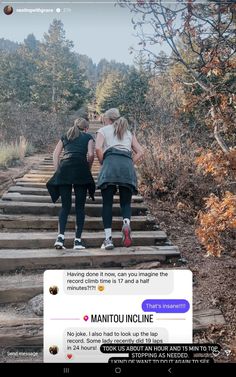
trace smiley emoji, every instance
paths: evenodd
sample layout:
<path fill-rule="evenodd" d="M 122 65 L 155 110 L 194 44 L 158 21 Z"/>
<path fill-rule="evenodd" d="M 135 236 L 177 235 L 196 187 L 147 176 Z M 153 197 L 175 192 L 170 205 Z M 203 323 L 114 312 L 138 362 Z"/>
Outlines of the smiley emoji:
<path fill-rule="evenodd" d="M 97 287 L 98 291 L 102 292 L 103 290 L 104 292 L 105 286 L 103 284 L 99 284 Z"/>

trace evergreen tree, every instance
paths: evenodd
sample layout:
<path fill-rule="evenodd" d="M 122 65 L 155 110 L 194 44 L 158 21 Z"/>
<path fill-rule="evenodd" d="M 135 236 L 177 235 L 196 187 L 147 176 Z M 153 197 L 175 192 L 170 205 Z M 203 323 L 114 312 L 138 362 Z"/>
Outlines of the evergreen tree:
<path fill-rule="evenodd" d="M 98 84 L 96 91 L 96 98 L 97 110 L 100 114 L 101 113 L 112 107 L 120 108 L 121 102 L 121 97 L 122 87 L 124 82 L 121 75 L 117 73 L 114 72 L 109 74 Z"/>
<path fill-rule="evenodd" d="M 35 83 L 33 90 L 33 98 L 34 102 L 44 109 L 56 112 L 64 112 L 73 109 L 75 110 L 81 107 L 89 94 L 89 90 L 85 85 L 85 77 L 83 72 L 79 69 L 76 54 L 72 51 L 73 43 L 66 39 L 65 31 L 63 27 L 63 23 L 59 20 L 54 20 L 50 26 L 48 33 L 44 33 L 44 39 L 39 48 L 40 59 L 37 62 L 37 71 Z"/>
<path fill-rule="evenodd" d="M 88 83 L 88 86 L 94 89 L 97 79 L 97 70 L 96 65 L 97 64 L 93 63 L 92 59 L 87 56 L 88 55 L 77 54 L 77 58 L 78 64 L 79 69 L 84 72 L 85 75 Z"/>
<path fill-rule="evenodd" d="M 0 67 L 1 72 L 0 77 L 0 102 L 7 102 L 11 101 L 14 103 L 26 103 L 30 101 L 30 85 L 31 81 L 29 76 L 29 72 L 27 72 L 27 62 L 19 49 L 13 53 L 5 52 L 0 53 Z"/>
<path fill-rule="evenodd" d="M 7 39 L 1 38 L 0 39 L 0 51 L 9 52 L 14 52 L 19 48 L 19 44 L 16 42 L 11 41 Z"/>
<path fill-rule="evenodd" d="M 132 67 L 127 74 L 123 75 L 114 72 L 107 75 L 98 85 L 96 91 L 96 95 L 97 111 L 100 113 L 105 111 L 109 108 L 115 107 L 119 109 L 122 115 L 126 117 L 136 126 L 141 120 L 146 110 L 146 97 L 149 87 L 149 77 L 143 69 L 139 71 Z"/>
<path fill-rule="evenodd" d="M 24 40 L 24 46 L 30 51 L 37 51 L 39 47 L 39 41 L 35 38 L 34 34 L 29 34 Z"/>
<path fill-rule="evenodd" d="M 146 112 L 146 95 L 148 91 L 149 87 L 149 77 L 143 69 L 139 70 L 132 68 L 126 76 L 124 82 L 120 96 L 121 103 L 120 104 L 120 109 L 123 115 L 127 117 L 136 127 L 143 117 Z"/>
<path fill-rule="evenodd" d="M 98 82 L 102 80 L 109 74 L 115 72 L 122 75 L 126 74 L 129 70 L 130 67 L 127 65 L 123 63 L 116 62 L 115 60 L 111 60 L 110 62 L 105 59 L 101 59 L 96 68 L 97 79 L 97 83 Z"/>

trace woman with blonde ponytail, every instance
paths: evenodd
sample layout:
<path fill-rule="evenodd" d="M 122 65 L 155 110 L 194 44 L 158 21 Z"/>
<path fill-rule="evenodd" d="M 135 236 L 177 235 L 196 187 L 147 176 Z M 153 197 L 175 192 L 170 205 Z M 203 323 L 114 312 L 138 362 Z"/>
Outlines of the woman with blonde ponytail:
<path fill-rule="evenodd" d="M 103 118 L 105 126 L 99 129 L 97 133 L 96 144 L 96 154 L 102 166 L 101 170 L 99 174 L 97 187 L 101 189 L 103 200 L 103 207 L 102 214 L 105 233 L 105 239 L 101 247 L 103 249 L 109 250 L 114 248 L 112 237 L 112 214 L 113 198 L 118 186 L 119 190 L 121 212 L 123 217 L 122 236 L 123 245 L 128 248 L 132 243 L 130 222 L 131 218 L 131 206 L 132 194 L 137 192 L 137 179 L 134 165 L 143 155 L 143 149 L 137 140 L 135 135 L 130 132 L 128 122 L 125 117 L 121 117 L 118 109 L 112 108 L 105 112 Z"/>
<path fill-rule="evenodd" d="M 74 249 L 79 250 L 85 248 L 81 240 L 81 236 L 83 229 L 85 217 L 85 203 L 88 190 L 90 196 L 94 201 L 95 185 L 90 169 L 91 170 L 94 158 L 94 140 L 92 136 L 87 133 L 89 126 L 88 121 L 82 117 L 75 120 L 74 124 L 61 139 L 58 143 L 53 154 L 53 160 L 55 169 L 55 173 L 51 179 L 47 182 L 47 187 L 54 204 L 61 196 L 62 207 L 59 214 L 58 236 L 54 245 L 56 249 L 63 249 L 65 239 L 64 235 L 66 227 L 68 216 L 71 210 L 72 200 L 72 187 L 73 185 L 75 196 L 76 230 L 75 232 Z M 60 153 L 64 150 L 63 156 L 60 161 Z"/>

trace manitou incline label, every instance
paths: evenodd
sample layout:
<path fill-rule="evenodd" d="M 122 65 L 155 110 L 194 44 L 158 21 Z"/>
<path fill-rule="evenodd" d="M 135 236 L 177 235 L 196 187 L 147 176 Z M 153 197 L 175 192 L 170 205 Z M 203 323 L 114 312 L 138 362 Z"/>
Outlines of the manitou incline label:
<path fill-rule="evenodd" d="M 125 322 L 134 323 L 142 323 L 146 322 L 153 323 L 154 321 L 152 313 L 147 315 L 143 314 L 107 314 L 103 315 L 95 314 L 96 315 L 91 315 L 91 322 L 100 322 L 105 323 L 103 322 L 116 323 L 121 323 Z"/>

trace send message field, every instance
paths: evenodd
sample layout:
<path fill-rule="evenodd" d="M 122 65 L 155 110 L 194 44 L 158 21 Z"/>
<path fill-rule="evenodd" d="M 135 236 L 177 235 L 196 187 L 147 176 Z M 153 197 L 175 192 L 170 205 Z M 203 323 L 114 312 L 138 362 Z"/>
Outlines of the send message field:
<path fill-rule="evenodd" d="M 108 362 L 112 355 L 101 353 L 100 348 L 102 344 L 134 344 L 143 343 L 147 344 L 178 343 L 192 343 L 192 273 L 188 270 L 57 270 L 47 270 L 44 275 L 44 362 Z"/>

